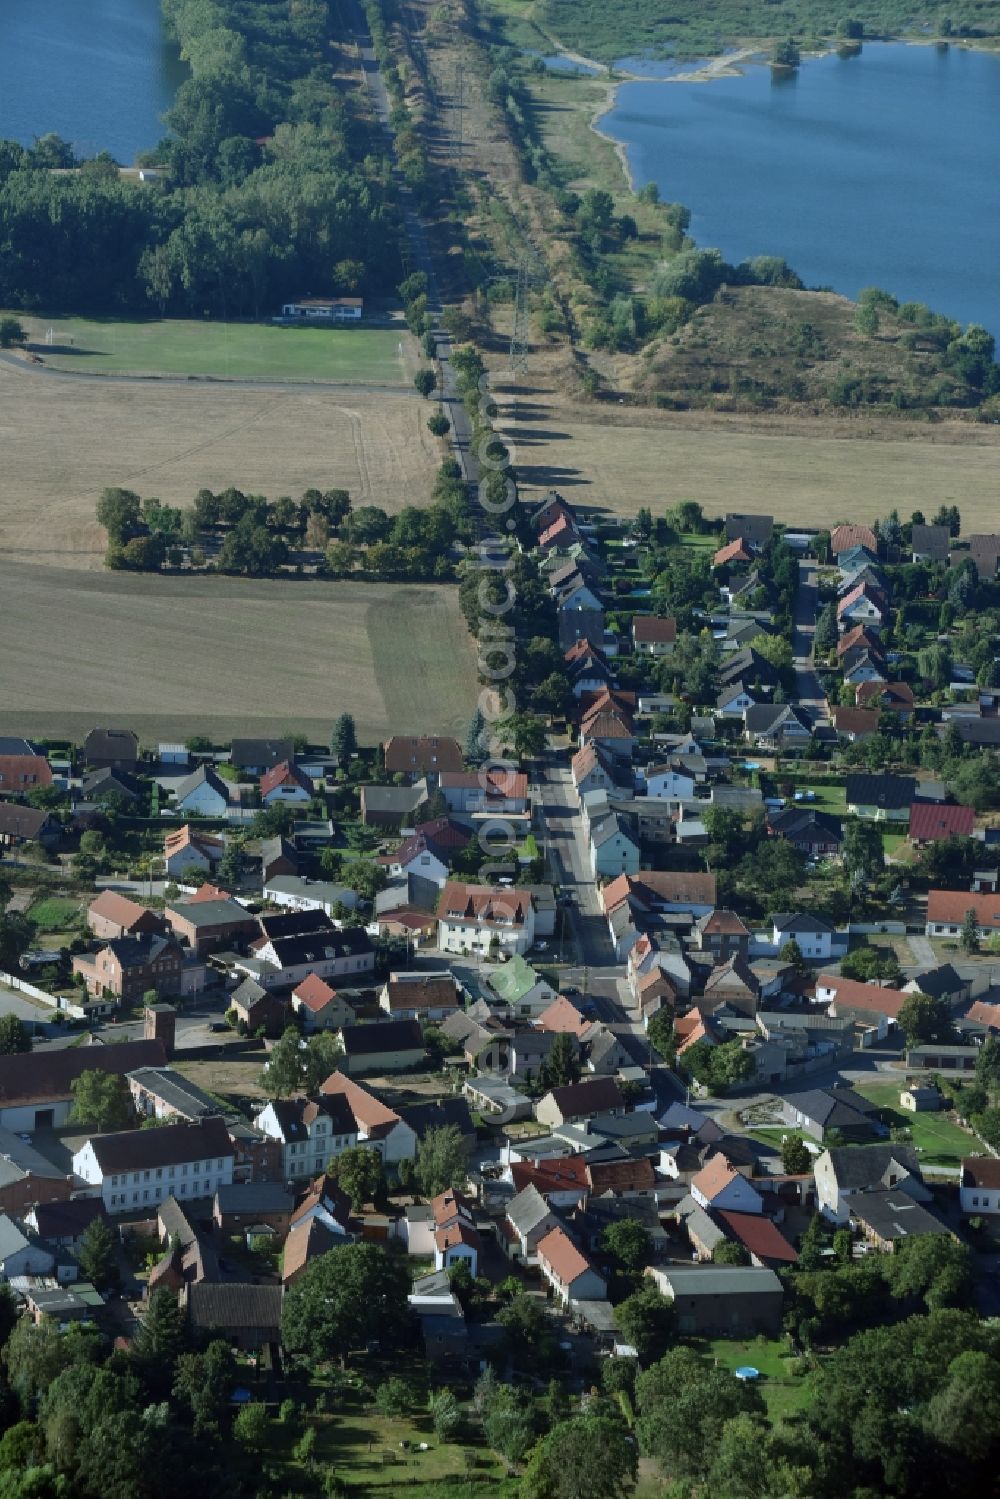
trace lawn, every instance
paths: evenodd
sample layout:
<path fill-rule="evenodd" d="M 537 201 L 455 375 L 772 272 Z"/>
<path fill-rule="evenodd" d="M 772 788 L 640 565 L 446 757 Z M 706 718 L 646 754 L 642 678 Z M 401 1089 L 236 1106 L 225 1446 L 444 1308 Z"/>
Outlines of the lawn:
<path fill-rule="evenodd" d="M 62 933 L 66 928 L 75 926 L 82 910 L 81 902 L 70 898 L 52 895 L 44 897 L 31 906 L 28 913 L 30 919 L 36 926 L 40 934 Z"/>
<path fill-rule="evenodd" d="M 857 1091 L 885 1110 L 885 1121 L 893 1126 L 904 1126 L 910 1129 L 914 1146 L 921 1158 L 922 1165 L 926 1165 L 957 1169 L 962 1157 L 976 1151 L 978 1144 L 974 1137 L 944 1114 L 926 1113 L 912 1114 L 899 1108 L 899 1094 L 903 1079 L 898 1083 L 861 1083 L 856 1085 Z"/>
<path fill-rule="evenodd" d="M 767 1405 L 768 1414 L 772 1420 L 799 1413 L 805 1408 L 811 1397 L 811 1389 L 807 1377 L 794 1372 L 796 1357 L 789 1353 L 785 1340 L 769 1340 L 761 1337 L 748 1341 L 715 1339 L 698 1348 L 719 1364 L 733 1371 L 742 1366 L 753 1366 L 761 1375 L 756 1384 Z"/>
<path fill-rule="evenodd" d="M 384 384 L 409 386 L 417 363 L 416 345 L 407 329 L 285 327 L 264 323 L 225 323 L 195 320 L 153 319 L 133 321 L 106 319 L 23 317 L 32 349 L 47 366 L 83 373 L 133 373 L 338 382 L 349 384 Z M 49 328 L 54 331 L 51 345 L 46 341 Z"/>

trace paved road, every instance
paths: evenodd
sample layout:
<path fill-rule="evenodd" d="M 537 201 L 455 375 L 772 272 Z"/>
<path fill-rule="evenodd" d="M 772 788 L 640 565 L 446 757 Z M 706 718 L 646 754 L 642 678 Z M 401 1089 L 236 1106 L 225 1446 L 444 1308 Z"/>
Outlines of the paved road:
<path fill-rule="evenodd" d="M 590 869 L 588 847 L 568 764 L 561 763 L 558 751 L 547 755 L 539 783 L 542 832 L 551 876 L 568 896 L 567 908 L 576 945 L 578 963 L 587 968 L 612 969 L 615 978 L 620 971 Z"/>
<path fill-rule="evenodd" d="M 793 652 L 797 700 L 814 721 L 828 718 L 828 705 L 812 661 L 818 594 L 815 563 L 807 561 L 799 561 L 799 581 L 795 603 L 793 642 Z"/>

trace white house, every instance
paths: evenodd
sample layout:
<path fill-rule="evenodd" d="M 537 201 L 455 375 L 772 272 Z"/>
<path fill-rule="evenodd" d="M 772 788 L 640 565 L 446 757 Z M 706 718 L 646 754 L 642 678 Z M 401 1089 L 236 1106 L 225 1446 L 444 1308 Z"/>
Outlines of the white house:
<path fill-rule="evenodd" d="M 353 1113 L 342 1098 L 335 1096 L 315 1099 L 297 1098 L 271 1101 L 255 1118 L 258 1130 L 282 1146 L 282 1175 L 285 1180 L 314 1177 L 326 1171 L 329 1160 L 358 1143 L 358 1132 Z"/>
<path fill-rule="evenodd" d="M 972 1156 L 961 1159 L 960 1197 L 962 1212 L 968 1216 L 995 1215 L 1000 1214 L 1000 1159 L 987 1156 Z"/>
<path fill-rule="evenodd" d="M 352 888 L 332 882 L 320 881 L 297 875 L 283 874 L 273 876 L 263 885 L 263 893 L 266 899 L 279 906 L 298 911 L 319 910 L 332 919 L 335 907 L 342 905 L 349 910 L 355 910 L 359 903 L 359 897 Z"/>
<path fill-rule="evenodd" d="M 810 961 L 827 961 L 831 956 L 835 928 L 822 918 L 813 914 L 794 913 L 775 915 L 772 919 L 773 930 L 772 937 L 773 945 L 779 949 L 787 942 L 793 939 L 798 943 L 804 957 Z"/>
<path fill-rule="evenodd" d="M 164 862 L 167 876 L 175 880 L 194 871 L 200 874 L 210 874 L 222 858 L 225 850 L 224 839 L 203 832 L 186 824 L 181 828 L 167 833 L 164 840 Z"/>
<path fill-rule="evenodd" d="M 722 690 L 717 699 L 716 710 L 724 716 L 743 718 L 748 710 L 754 706 L 756 701 L 738 680 Z"/>
<path fill-rule="evenodd" d="M 396 1165 L 402 1160 L 412 1160 L 416 1155 L 417 1139 L 415 1131 L 402 1117 L 376 1097 L 372 1092 L 340 1071 L 334 1071 L 321 1086 L 321 1095 L 325 1097 L 339 1097 L 345 1100 L 354 1118 L 358 1142 L 378 1150 L 387 1165 Z"/>
<path fill-rule="evenodd" d="M 175 808 L 186 815 L 196 815 L 208 817 L 226 817 L 230 807 L 230 787 L 211 767 L 200 765 L 197 769 L 178 783 L 175 789 Z"/>
<path fill-rule="evenodd" d="M 707 1209 L 731 1211 L 760 1214 L 763 1210 L 763 1199 L 747 1178 L 740 1174 L 724 1155 L 717 1154 L 691 1179 L 691 1195 L 700 1206 Z"/>
<path fill-rule="evenodd" d="M 690 800 L 695 796 L 695 777 L 669 764 L 650 765 L 645 772 L 645 781 L 647 794 L 650 798 L 665 799 Z"/>
<path fill-rule="evenodd" d="M 21 1230 L 9 1215 L 5 1213 L 0 1216 L 0 1278 L 8 1281 L 16 1276 L 49 1274 L 54 1269 L 54 1256 L 43 1246 L 30 1240 Z"/>
<path fill-rule="evenodd" d="M 260 792 L 262 803 L 268 807 L 281 804 L 300 805 L 310 803 L 315 793 L 313 783 L 303 771 L 290 762 L 284 761 L 265 772 L 260 778 Z"/>
<path fill-rule="evenodd" d="M 564 1305 L 571 1301 L 607 1299 L 607 1285 L 585 1256 L 570 1239 L 563 1228 L 556 1226 L 539 1241 L 537 1248 L 538 1265 L 544 1278 L 551 1287 L 557 1299 Z"/>
<path fill-rule="evenodd" d="M 222 1119 L 214 1117 L 195 1124 L 180 1123 L 161 1128 L 132 1130 L 90 1138 L 73 1156 L 73 1173 L 96 1190 L 110 1213 L 129 1213 L 156 1206 L 172 1195 L 180 1200 L 214 1196 L 219 1187 L 233 1183 L 235 1149 Z"/>
<path fill-rule="evenodd" d="M 590 862 L 593 875 L 611 878 L 621 873 L 636 874 L 640 866 L 640 851 L 638 845 L 624 832 L 617 814 L 613 813 L 590 827 Z"/>
<path fill-rule="evenodd" d="M 441 771 L 439 778 L 439 788 L 450 813 L 483 814 L 497 814 L 524 815 L 529 809 L 528 777 L 524 772 L 488 765 L 475 772 Z"/>
<path fill-rule="evenodd" d="M 449 880 L 442 889 L 437 908 L 438 924 L 438 946 L 443 951 L 480 953 L 487 956 L 492 950 L 510 955 L 526 953 L 535 943 L 535 919 L 533 898 L 528 890 L 471 885 Z"/>
<path fill-rule="evenodd" d="M 825 1218 L 837 1223 L 846 1223 L 850 1217 L 850 1196 L 860 1192 L 892 1189 L 904 1192 L 921 1204 L 931 1201 L 933 1196 L 923 1182 L 917 1157 L 910 1145 L 880 1143 L 872 1145 L 854 1145 L 828 1148 L 815 1159 L 813 1165 L 818 1207 Z"/>
<path fill-rule="evenodd" d="M 431 1207 L 434 1224 L 433 1234 L 435 1270 L 448 1269 L 465 1262 L 474 1278 L 478 1274 L 479 1256 L 482 1245 L 479 1233 L 475 1227 L 471 1206 L 459 1192 L 453 1189 L 448 1189 L 432 1200 Z"/>

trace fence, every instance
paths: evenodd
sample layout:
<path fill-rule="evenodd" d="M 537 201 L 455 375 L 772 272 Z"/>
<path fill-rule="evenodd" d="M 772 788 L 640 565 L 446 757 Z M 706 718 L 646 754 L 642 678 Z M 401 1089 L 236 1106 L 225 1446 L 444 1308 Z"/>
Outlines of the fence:
<path fill-rule="evenodd" d="M 50 1008 L 72 1017 L 82 1019 L 87 1017 L 84 1009 L 63 996 L 56 996 L 40 989 L 19 977 L 0 970 L 0 985 L 26 995 Z"/>

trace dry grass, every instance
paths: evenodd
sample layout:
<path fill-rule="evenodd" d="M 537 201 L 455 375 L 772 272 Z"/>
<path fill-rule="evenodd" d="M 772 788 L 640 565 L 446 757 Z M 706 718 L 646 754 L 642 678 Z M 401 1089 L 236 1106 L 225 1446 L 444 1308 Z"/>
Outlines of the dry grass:
<path fill-rule="evenodd" d="M 231 485 L 268 496 L 297 495 L 309 486 L 347 488 L 355 504 L 373 503 L 391 511 L 427 501 L 441 451 L 426 429 L 426 405 L 413 397 L 312 390 L 250 389 L 213 384 L 57 380 L 0 366 L 0 423 L 4 468 L 0 499 L 0 553 L 8 559 L 68 568 L 100 568 L 104 542 L 93 513 L 102 488 L 117 484 L 174 504 L 189 505 L 199 487 L 221 489 Z"/>
<path fill-rule="evenodd" d="M 788 523 L 824 526 L 842 518 L 867 522 L 896 506 L 905 517 L 918 507 L 930 514 L 943 502 L 960 506 L 965 531 L 996 529 L 996 465 L 1000 454 L 1000 429 L 954 421 L 919 424 L 865 415 L 811 418 L 658 412 L 606 403 L 574 404 L 563 396 L 549 359 L 533 354 L 517 400 L 498 369 L 496 387 L 503 415 L 501 425 L 513 442 L 518 475 L 531 491 L 555 486 L 575 503 L 631 516 L 644 505 L 658 515 L 680 499 L 697 499 L 711 516 L 733 509 L 767 512 Z"/>
<path fill-rule="evenodd" d="M 194 1084 L 217 1096 L 232 1099 L 250 1098 L 263 1100 L 267 1097 L 258 1080 L 267 1057 L 262 1046 L 260 1050 L 236 1055 L 228 1054 L 221 1048 L 218 1058 L 190 1061 L 186 1060 L 183 1050 L 176 1052 L 172 1065 Z"/>
<path fill-rule="evenodd" d="M 477 690 L 473 648 L 452 586 L 428 586 L 85 573 L 4 563 L 0 567 L 4 628 L 0 635 L 0 732 L 80 737 L 97 722 L 127 722 L 145 742 L 202 733 L 225 736 L 293 730 L 324 739 L 336 715 L 353 712 L 360 736 L 370 743 L 390 732 L 460 732 L 471 714 Z"/>

